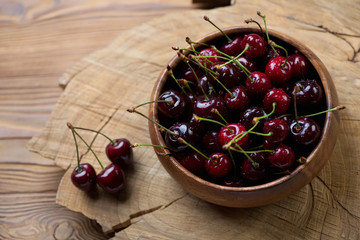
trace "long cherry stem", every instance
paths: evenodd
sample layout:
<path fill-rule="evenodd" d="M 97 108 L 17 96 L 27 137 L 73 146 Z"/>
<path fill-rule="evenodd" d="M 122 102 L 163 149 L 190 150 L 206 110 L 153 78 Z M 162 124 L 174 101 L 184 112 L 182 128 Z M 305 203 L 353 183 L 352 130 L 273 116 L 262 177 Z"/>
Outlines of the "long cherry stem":
<path fill-rule="evenodd" d="M 233 41 L 222 29 L 221 29 L 216 25 L 206 16 L 204 16 L 204 20 L 207 21 L 220 31 L 227 39 L 229 44 L 230 43 Z"/>
<path fill-rule="evenodd" d="M 80 161 L 79 152 L 77 140 L 73 129 L 71 129 L 74 140 L 75 145 L 76 149 L 77 159 L 78 171 L 79 171 L 83 170 L 80 168 Z"/>
<path fill-rule="evenodd" d="M 96 159 L 103 170 L 105 169 L 101 162 L 95 153 L 92 148 L 81 136 L 82 135 L 79 135 L 75 129 L 75 127 L 73 127 L 71 123 L 68 122 L 67 125 L 77 137 L 78 136 L 88 148 L 93 154 Z M 87 130 L 89 129 L 84 129 Z"/>
<path fill-rule="evenodd" d="M 307 115 L 301 117 L 311 117 L 315 116 L 329 112 L 340 110 L 346 109 L 344 108 L 346 107 L 342 105 L 338 105 L 340 106 L 337 106 L 328 110 L 325 110 L 320 112 Z"/>

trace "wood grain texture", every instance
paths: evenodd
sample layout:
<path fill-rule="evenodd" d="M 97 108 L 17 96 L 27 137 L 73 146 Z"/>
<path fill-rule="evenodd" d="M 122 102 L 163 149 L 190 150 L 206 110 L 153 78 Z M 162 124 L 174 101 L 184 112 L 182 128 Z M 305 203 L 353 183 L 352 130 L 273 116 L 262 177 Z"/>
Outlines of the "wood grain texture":
<path fill-rule="evenodd" d="M 123 31 L 167 13 L 184 11 L 193 7 L 190 1 L 166 1 L 136 0 L 130 2 L 124 1 L 81 0 L 77 1 L 67 0 L 54 1 L 34 0 L 0 1 L 0 171 L 2 175 L 0 179 L 0 239 L 103 239 L 107 237 L 97 223 L 87 218 L 82 214 L 71 211 L 55 203 L 57 189 L 64 170 L 54 165 L 54 161 L 28 151 L 25 146 L 30 138 L 40 134 L 63 90 L 59 86 L 59 78 L 63 72 L 89 53 L 104 47 Z"/>
<path fill-rule="evenodd" d="M 29 145 L 30 149 L 55 160 L 56 164 L 67 170 L 58 189 L 57 202 L 72 210 L 81 212 L 98 221 L 106 232 L 117 231 L 115 238 L 120 239 L 148 238 L 165 239 L 196 239 L 200 236 L 209 239 L 232 239 L 238 237 L 245 239 L 359 239 L 360 219 L 359 204 L 360 200 L 359 179 L 360 164 L 357 160 L 360 156 L 358 148 L 359 140 L 359 111 L 356 106 L 359 105 L 359 70 L 360 28 L 353 22 L 359 22 L 360 12 L 359 5 L 353 2 L 303 1 L 299 3 L 268 1 L 237 1 L 236 6 L 207 11 L 190 11 L 185 13 L 168 15 L 151 21 L 123 33 L 109 46 L 88 56 L 67 71 L 61 79 L 63 84 L 67 84 L 65 91 L 60 97 L 52 117 L 39 137 L 33 138 Z M 267 15 L 269 27 L 292 36 L 305 44 L 318 55 L 328 69 L 333 78 L 339 94 L 339 102 L 347 106 L 348 110 L 341 113 L 342 122 L 338 139 L 334 152 L 328 163 L 318 176 L 307 186 L 280 202 L 259 208 L 249 209 L 231 209 L 215 206 L 199 200 L 187 194 L 171 179 L 160 165 L 151 149 L 142 148 L 136 149 L 134 172 L 129 172 L 129 190 L 116 198 L 104 194 L 100 191 L 96 200 L 79 193 L 70 183 L 69 174 L 73 166 L 75 158 L 71 137 L 66 128 L 65 122 L 70 121 L 77 125 L 102 130 L 112 136 L 128 137 L 133 142 L 150 142 L 145 120 L 125 112 L 126 108 L 149 99 L 152 86 L 160 70 L 172 56 L 170 46 L 184 46 L 184 37 L 189 36 L 194 40 L 214 29 L 200 19 L 205 13 L 221 26 L 242 25 L 243 19 L 254 17 L 258 9 Z M 86 138 L 93 141 L 94 150 L 104 159 L 103 151 L 106 141 L 87 133 Z M 83 146 L 84 160 L 94 162 Z M 111 215 L 99 210 L 101 206 L 107 206 Z M 80 200 L 84 204 L 77 204 Z"/>

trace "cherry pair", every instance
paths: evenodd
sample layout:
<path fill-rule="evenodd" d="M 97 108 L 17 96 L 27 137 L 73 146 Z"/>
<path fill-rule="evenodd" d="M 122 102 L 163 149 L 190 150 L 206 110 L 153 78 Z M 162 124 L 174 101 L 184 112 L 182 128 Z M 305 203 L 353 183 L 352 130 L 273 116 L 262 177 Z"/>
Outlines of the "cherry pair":
<path fill-rule="evenodd" d="M 126 186 L 125 175 L 123 169 L 130 166 L 133 161 L 133 153 L 130 142 L 125 138 L 111 139 L 101 132 L 90 129 L 78 127 L 74 127 L 71 123 L 67 123 L 67 125 L 72 132 L 75 144 L 77 156 L 77 165 L 71 175 L 72 183 L 78 188 L 86 192 L 93 191 L 97 183 L 104 191 L 115 194 L 123 190 Z M 107 138 L 109 141 L 105 149 L 106 154 L 108 158 L 112 163 L 105 167 L 103 165 L 91 147 L 76 130 L 84 130 L 94 132 Z M 78 148 L 77 137 L 81 139 L 91 152 L 92 152 L 102 169 L 100 173 L 96 174 L 94 167 L 88 163 L 80 163 L 79 151 Z"/>

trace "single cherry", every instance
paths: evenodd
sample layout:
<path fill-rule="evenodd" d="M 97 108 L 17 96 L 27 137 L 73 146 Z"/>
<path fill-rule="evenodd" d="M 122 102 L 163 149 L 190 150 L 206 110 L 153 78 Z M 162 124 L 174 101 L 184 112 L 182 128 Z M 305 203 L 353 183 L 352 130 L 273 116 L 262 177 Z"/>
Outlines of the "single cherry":
<path fill-rule="evenodd" d="M 264 124 L 263 131 L 266 134 L 271 133 L 271 135 L 269 136 L 264 136 L 264 138 L 268 143 L 273 144 L 278 144 L 283 142 L 287 137 L 289 133 L 289 126 L 285 120 L 277 118 L 266 121 Z"/>
<path fill-rule="evenodd" d="M 252 159 L 246 158 L 242 161 L 241 168 L 241 173 L 243 178 L 247 180 L 252 182 L 254 181 L 258 181 L 264 178 L 266 173 L 267 158 L 267 154 L 263 152 L 259 152 L 255 153 L 252 153 L 248 156 Z M 255 167 L 253 163 L 255 161 L 258 165 Z"/>
<path fill-rule="evenodd" d="M 232 56 L 236 56 L 241 53 L 242 49 L 241 44 L 243 38 L 240 36 L 236 36 L 236 37 L 231 40 L 233 41 L 223 43 L 221 47 L 221 51 L 227 54 L 228 55 Z"/>
<path fill-rule="evenodd" d="M 178 159 L 180 163 L 181 164 L 188 170 L 196 175 L 200 176 L 204 174 L 205 172 L 205 162 L 207 159 L 196 151 L 193 151 L 187 154 L 183 157 L 179 159 Z"/>
<path fill-rule="evenodd" d="M 231 123 L 221 128 L 218 136 L 218 140 L 221 145 L 224 146 L 235 138 L 242 136 L 240 140 L 233 141 L 233 144 L 231 144 L 232 147 L 237 148 L 237 145 L 241 147 L 242 148 L 246 146 L 249 140 L 249 136 L 246 132 L 246 130 L 244 126 L 239 123 Z"/>
<path fill-rule="evenodd" d="M 249 57 L 252 58 L 257 58 L 262 56 L 265 54 L 267 46 L 266 42 L 263 37 L 262 37 L 257 34 L 253 33 L 251 34 L 245 35 L 241 43 L 242 50 L 243 50 L 248 47 L 244 54 Z"/>
<path fill-rule="evenodd" d="M 173 125 L 168 129 L 174 133 L 175 134 L 172 134 L 168 132 L 165 133 L 165 142 L 166 146 L 170 148 L 171 150 L 175 152 L 179 152 L 188 149 L 188 145 L 184 144 L 183 142 L 179 141 L 179 138 L 181 138 L 187 142 L 192 145 L 195 145 L 198 141 L 199 137 L 195 130 L 194 129 L 189 123 L 185 122 L 180 122 Z"/>
<path fill-rule="evenodd" d="M 323 98 L 323 94 L 322 87 L 318 84 L 316 80 L 300 80 L 295 83 L 295 87 L 298 87 L 299 91 L 296 92 L 296 104 L 301 107 L 310 108 L 311 108 L 317 105 L 321 102 Z M 293 91 L 293 94 L 295 94 L 295 91 Z"/>
<path fill-rule="evenodd" d="M 224 65 L 221 64 L 221 63 L 219 64 L 214 65 L 210 68 L 214 71 L 218 73 L 217 79 L 227 88 L 230 88 L 234 86 L 239 84 L 242 76 L 242 72 L 237 66 L 232 63 L 231 63 Z"/>
<path fill-rule="evenodd" d="M 292 138 L 296 143 L 308 146 L 317 143 L 321 133 L 320 128 L 317 123 L 313 120 L 307 117 L 302 117 L 304 118 L 298 118 L 297 121 L 293 120 L 290 126 L 290 131 Z"/>
<path fill-rule="evenodd" d="M 123 167 L 129 166 L 132 164 L 133 160 L 133 151 L 131 147 L 130 148 L 131 144 L 129 140 L 125 138 L 117 138 L 119 139 L 115 139 L 107 145 L 105 151 L 107 156 L 110 161 L 114 163 Z"/>
<path fill-rule="evenodd" d="M 124 173 L 122 169 L 119 165 L 112 163 L 109 165 L 102 171 L 97 175 L 97 182 L 102 189 L 107 192 L 112 193 L 114 194 L 119 192 L 124 189 L 126 185 L 125 182 L 125 177 Z"/>
<path fill-rule="evenodd" d="M 269 154 L 268 161 L 269 159 L 269 165 L 273 168 L 277 169 L 278 170 L 286 170 L 288 169 L 294 164 L 295 160 L 295 154 L 291 147 L 290 147 L 286 145 L 281 145 L 275 149 L 273 153 Z"/>
<path fill-rule="evenodd" d="M 160 95 L 158 99 L 161 102 L 158 102 L 158 110 L 165 116 L 169 118 L 178 118 L 184 114 L 188 110 L 189 106 L 188 102 L 185 96 L 175 90 L 167 90 Z M 162 102 L 162 101 L 166 101 L 167 102 Z"/>
<path fill-rule="evenodd" d="M 269 61 L 266 65 L 265 69 L 265 73 L 269 78 L 270 79 L 272 84 L 279 85 L 286 83 L 292 76 L 292 66 L 290 62 L 286 60 L 286 58 L 282 56 L 278 56 L 269 60 Z"/>
<path fill-rule="evenodd" d="M 230 111 L 240 112 L 246 109 L 248 106 L 250 102 L 247 92 L 245 88 L 241 86 L 235 86 L 230 90 L 231 94 L 233 95 L 230 95 L 230 93 L 226 93 L 224 97 L 225 102 L 227 107 Z"/>
<path fill-rule="evenodd" d="M 266 113 L 264 109 L 259 107 L 253 107 L 246 109 L 240 116 L 239 123 L 240 123 L 248 130 L 255 124 L 254 122 L 254 118 L 257 117 L 262 117 L 266 115 Z M 266 120 L 266 118 L 260 120 L 254 131 L 262 131 L 263 125 Z"/>
<path fill-rule="evenodd" d="M 273 107 L 273 103 L 275 103 L 275 109 L 274 113 L 280 115 L 285 114 L 290 106 L 291 100 L 288 94 L 286 94 L 284 90 L 276 88 L 273 88 L 268 90 L 264 97 L 263 102 L 265 110 L 269 112 L 272 111 Z"/>
<path fill-rule="evenodd" d="M 288 61 L 291 63 L 292 67 L 292 77 L 296 78 L 300 78 L 305 76 L 307 74 L 309 67 L 309 63 L 307 59 L 302 55 L 297 53 L 294 53 L 288 57 Z"/>
<path fill-rule="evenodd" d="M 246 80 L 245 82 L 246 88 L 249 94 L 256 95 L 262 95 L 266 93 L 271 87 L 271 82 L 265 73 L 264 73 L 258 71 L 254 71 L 256 72 L 252 72 Z"/>
<path fill-rule="evenodd" d="M 216 113 L 215 113 L 213 109 L 216 109 L 219 113 L 222 116 L 226 119 L 227 118 L 229 113 L 224 100 L 222 97 L 215 95 L 210 95 L 206 97 L 206 96 L 202 95 L 197 98 L 197 100 L 194 105 L 194 112 L 197 116 L 210 119 L 216 120 L 221 122 L 222 120 L 220 116 Z"/>
<path fill-rule="evenodd" d="M 207 67 L 208 68 L 214 63 L 218 62 L 220 59 L 216 57 L 221 56 L 221 54 L 216 51 L 212 48 L 205 48 L 199 52 L 199 56 L 211 56 L 207 58 L 199 58 L 199 61 L 202 65 Z"/>
<path fill-rule="evenodd" d="M 88 192 L 95 188 L 96 182 L 96 173 L 94 169 L 91 164 L 85 163 L 83 163 L 77 166 L 76 166 L 71 175 L 71 179 L 73 184 L 78 188 L 83 191 Z"/>
<path fill-rule="evenodd" d="M 232 169 L 232 165 L 230 157 L 221 152 L 219 153 L 214 153 L 209 156 L 209 158 L 205 163 L 205 169 L 209 176 L 217 178 L 222 178 L 228 175 Z"/>
<path fill-rule="evenodd" d="M 211 153 L 220 152 L 223 150 L 221 145 L 218 140 L 219 131 L 217 130 L 208 130 L 210 131 L 206 132 L 202 138 L 202 141 L 203 145 L 208 152 Z"/>

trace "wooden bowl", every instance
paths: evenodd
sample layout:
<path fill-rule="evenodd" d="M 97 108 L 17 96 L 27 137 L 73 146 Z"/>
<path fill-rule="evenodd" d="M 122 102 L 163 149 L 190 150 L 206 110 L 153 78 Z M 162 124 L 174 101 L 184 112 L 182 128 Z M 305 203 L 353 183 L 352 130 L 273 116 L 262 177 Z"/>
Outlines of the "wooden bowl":
<path fill-rule="evenodd" d="M 224 186 L 209 182 L 193 174 L 186 169 L 173 157 L 168 155 L 171 151 L 161 148 L 154 148 L 157 155 L 162 164 L 167 171 L 185 190 L 203 200 L 219 205 L 231 207 L 254 207 L 269 204 L 280 200 L 288 196 L 306 185 L 318 174 L 330 157 L 336 141 L 339 127 L 339 116 L 337 112 L 327 113 L 324 118 L 325 119 L 320 140 L 317 146 L 312 150 L 305 163 L 298 166 L 289 174 L 267 183 L 259 185 L 247 187 L 232 187 Z M 332 80 L 326 68 L 317 56 L 309 49 L 301 43 L 294 39 L 281 33 L 275 31 L 269 30 L 270 39 L 287 44 L 295 48 L 308 59 L 319 76 L 323 86 L 327 110 L 338 105 L 338 100 L 336 91 Z M 152 94 L 151 100 L 156 100 L 160 95 L 169 76 L 165 67 L 155 84 Z M 165 146 L 164 139 L 157 126 L 150 122 L 149 127 L 151 139 L 153 144 Z M 260 33 L 259 29 L 255 28 L 241 27 L 233 27 L 224 30 L 228 35 L 252 33 Z M 213 42 L 224 37 L 219 31 L 208 35 L 197 41 L 198 42 L 206 43 Z M 150 106 L 149 117 L 153 119 L 158 120 L 157 104 Z M 177 55 L 168 63 L 174 70 L 182 60 Z"/>

